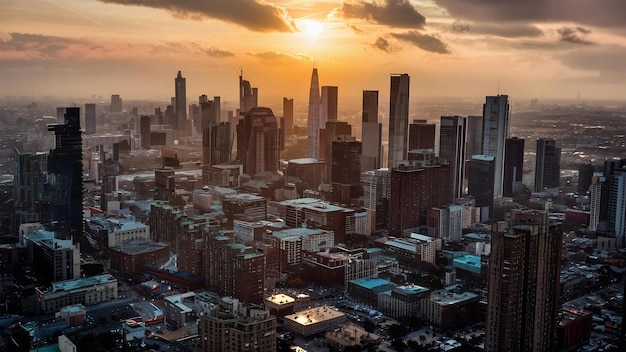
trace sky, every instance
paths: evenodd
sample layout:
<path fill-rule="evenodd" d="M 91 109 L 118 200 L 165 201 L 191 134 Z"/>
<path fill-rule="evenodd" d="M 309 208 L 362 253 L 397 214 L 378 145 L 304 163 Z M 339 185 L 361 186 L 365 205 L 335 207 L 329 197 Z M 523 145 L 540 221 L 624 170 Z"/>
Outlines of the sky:
<path fill-rule="evenodd" d="M 508 94 L 519 99 L 538 98 L 626 99 L 626 0 L 378 0 L 356 1 L 236 0 L 1 0 L 0 5 L 0 96 L 81 96 L 121 94 L 124 99 L 167 99 L 174 94 L 174 78 L 179 69 L 187 79 L 188 101 L 201 94 L 220 95 L 224 101 L 237 99 L 237 85 L 239 72 L 259 90 L 260 102 L 285 96 L 306 99 L 313 66 L 318 67 L 320 85 L 339 85 L 340 100 L 360 97 L 361 91 L 373 89 L 388 95 L 390 73 L 408 73 L 411 77 L 411 96 L 481 98 L 487 95 Z"/>

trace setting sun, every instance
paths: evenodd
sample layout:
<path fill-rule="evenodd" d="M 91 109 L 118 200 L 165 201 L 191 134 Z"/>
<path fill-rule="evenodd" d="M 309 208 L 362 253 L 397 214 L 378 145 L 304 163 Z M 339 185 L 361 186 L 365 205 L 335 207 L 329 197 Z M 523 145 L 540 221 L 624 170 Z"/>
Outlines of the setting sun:
<path fill-rule="evenodd" d="M 300 32 L 310 37 L 316 38 L 319 37 L 324 30 L 324 24 L 321 22 L 315 20 L 305 19 L 295 21 Z"/>

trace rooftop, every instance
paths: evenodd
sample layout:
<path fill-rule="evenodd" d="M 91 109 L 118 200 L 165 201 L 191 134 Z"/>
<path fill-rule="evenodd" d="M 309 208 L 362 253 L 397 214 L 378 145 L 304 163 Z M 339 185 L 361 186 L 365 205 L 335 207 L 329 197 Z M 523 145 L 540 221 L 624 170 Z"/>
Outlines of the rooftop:
<path fill-rule="evenodd" d="M 72 280 L 61 281 L 52 283 L 52 292 L 63 291 L 69 291 L 73 290 L 110 282 L 117 282 L 117 280 L 112 276 L 108 274 L 93 276 L 91 277 Z"/>
<path fill-rule="evenodd" d="M 111 250 L 130 255 L 134 255 L 151 252 L 167 247 L 168 245 L 164 243 L 156 242 L 148 241 L 150 242 L 134 242 L 126 243 L 122 246 L 116 247 L 111 247 Z"/>
<path fill-rule="evenodd" d="M 320 161 L 314 158 L 299 158 L 297 159 L 293 159 L 289 160 L 289 163 L 298 164 L 310 164 L 317 163 Z"/>
<path fill-rule="evenodd" d="M 452 286 L 452 288 L 447 288 L 442 290 L 434 291 L 431 294 L 429 300 L 436 303 L 441 306 L 448 306 L 457 304 L 471 299 L 478 298 L 478 295 L 470 292 L 451 291 L 457 287 Z"/>
<path fill-rule="evenodd" d="M 373 289 L 385 286 L 391 285 L 390 281 L 379 278 L 362 278 L 358 279 L 355 279 L 350 281 L 350 283 L 369 289 Z"/>
<path fill-rule="evenodd" d="M 278 305 L 282 305 L 289 304 L 295 302 L 294 298 L 285 294 L 279 293 L 280 294 L 275 294 L 266 298 L 266 301 L 268 301 L 274 304 Z"/>
<path fill-rule="evenodd" d="M 285 316 L 284 319 L 292 321 L 300 325 L 304 325 L 304 326 L 316 324 L 324 321 L 342 317 L 346 315 L 343 313 L 328 306 L 321 306 L 298 312 L 294 314 Z"/>
<path fill-rule="evenodd" d="M 481 265 L 481 258 L 477 256 L 467 254 L 453 259 L 453 266 L 461 268 L 476 273 L 480 273 Z"/>
<path fill-rule="evenodd" d="M 264 200 L 264 198 L 260 196 L 250 194 L 246 193 L 238 193 L 236 194 L 228 194 L 225 196 L 225 200 L 246 201 L 253 201 Z"/>

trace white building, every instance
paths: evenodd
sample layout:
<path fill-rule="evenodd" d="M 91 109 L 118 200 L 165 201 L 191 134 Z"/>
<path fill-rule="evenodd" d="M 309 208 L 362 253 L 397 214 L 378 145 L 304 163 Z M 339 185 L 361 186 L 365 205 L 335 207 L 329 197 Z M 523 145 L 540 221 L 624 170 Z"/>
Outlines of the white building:
<path fill-rule="evenodd" d="M 91 277 L 65 281 L 55 282 L 49 287 L 39 287 L 35 289 L 36 308 L 39 313 L 39 311 L 48 313 L 55 312 L 66 306 L 78 304 L 87 305 L 95 304 L 115 299 L 118 297 L 118 286 L 117 279 L 108 274 Z"/>

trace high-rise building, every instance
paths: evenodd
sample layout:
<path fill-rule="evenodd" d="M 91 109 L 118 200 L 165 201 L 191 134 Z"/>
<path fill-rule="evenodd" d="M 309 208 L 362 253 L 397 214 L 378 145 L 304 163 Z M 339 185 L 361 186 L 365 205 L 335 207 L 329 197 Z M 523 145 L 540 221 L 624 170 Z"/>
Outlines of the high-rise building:
<path fill-rule="evenodd" d="M 252 176 L 258 173 L 266 171 L 271 172 L 278 172 L 279 156 L 280 152 L 278 123 L 271 109 L 263 107 L 258 107 L 252 109 L 244 114 L 244 118 L 240 120 L 237 130 L 237 147 L 238 158 L 243 164 L 245 173 Z"/>
<path fill-rule="evenodd" d="M 389 136 L 388 165 L 390 169 L 398 166 L 400 162 L 407 159 L 408 137 L 408 128 L 409 90 L 410 80 L 408 74 L 403 74 L 397 75 L 391 75 L 390 94 L 389 131 Z"/>
<path fill-rule="evenodd" d="M 352 128 L 351 125 L 344 121 L 329 121 L 325 123 L 325 128 L 320 130 L 321 143 L 319 145 L 320 157 L 324 159 L 326 163 L 326 182 L 332 182 L 333 161 L 332 143 L 340 138 L 351 137 Z"/>
<path fill-rule="evenodd" d="M 391 173 L 389 169 L 386 168 L 382 169 L 372 170 L 364 172 L 361 177 L 364 190 L 364 208 L 370 213 L 375 212 L 374 217 L 374 228 L 387 228 L 389 201 L 391 191 L 390 189 L 391 185 L 390 181 Z"/>
<path fill-rule="evenodd" d="M 92 103 L 86 103 L 85 106 L 85 134 L 95 134 L 96 132 L 96 105 Z"/>
<path fill-rule="evenodd" d="M 149 149 L 151 145 L 151 130 L 150 132 L 151 125 L 150 116 L 140 116 L 140 129 L 141 147 L 147 149 Z"/>
<path fill-rule="evenodd" d="M 503 192 L 504 167 L 505 145 L 505 141 L 509 136 L 509 131 L 510 115 L 508 97 L 507 95 L 500 95 L 496 96 L 487 96 L 485 104 L 483 106 L 483 142 L 482 155 L 494 156 L 494 190 L 493 194 L 496 198 L 502 196 Z"/>
<path fill-rule="evenodd" d="M 248 80 L 243 80 L 243 74 L 241 73 L 239 77 L 239 96 L 240 100 L 239 115 L 243 114 L 258 106 L 258 88 L 253 88 Z"/>
<path fill-rule="evenodd" d="M 293 104 L 295 100 L 284 97 L 283 100 L 283 116 L 285 123 L 284 134 L 285 138 L 290 137 L 293 133 L 294 113 L 294 109 Z"/>
<path fill-rule="evenodd" d="M 249 352 L 276 352 L 276 318 L 266 310 L 262 310 L 260 306 L 244 305 L 237 300 L 225 297 L 208 314 L 202 315 L 199 325 L 200 342 L 197 351 L 208 352 L 236 351 Z"/>
<path fill-rule="evenodd" d="M 535 182 L 534 189 L 536 192 L 540 192 L 547 188 L 554 188 L 559 187 L 560 173 L 561 148 L 556 146 L 556 141 L 551 138 L 539 138 L 537 141 L 535 173 Z"/>
<path fill-rule="evenodd" d="M 202 143 L 203 150 L 202 148 L 203 165 L 214 165 L 215 163 L 212 159 L 213 154 L 212 149 L 213 142 L 211 137 L 213 130 L 218 124 L 219 118 L 215 102 L 207 99 L 203 98 L 203 102 L 200 103 L 200 115 L 202 135 L 203 136 Z"/>
<path fill-rule="evenodd" d="M 447 160 L 451 166 L 453 174 L 453 194 L 455 198 L 460 198 L 464 192 L 463 185 L 465 177 L 465 163 L 466 157 L 465 153 L 466 141 L 466 131 L 465 118 L 460 116 L 442 116 L 440 124 L 440 142 L 439 155 L 440 159 Z"/>
<path fill-rule="evenodd" d="M 578 184 L 577 191 L 579 195 L 585 195 L 589 190 L 589 186 L 591 185 L 593 176 L 595 169 L 594 165 L 590 163 L 586 164 L 580 164 L 578 168 Z"/>
<path fill-rule="evenodd" d="M 352 204 L 352 200 L 357 198 L 362 195 L 362 187 L 360 183 L 361 166 L 359 157 L 361 153 L 362 143 L 351 136 L 342 136 L 333 141 L 331 145 L 332 161 L 332 177 L 331 181 L 333 190 L 333 200 L 342 204 Z"/>
<path fill-rule="evenodd" d="M 186 86 L 186 79 L 182 75 L 179 70 L 175 79 L 175 103 L 174 107 L 176 112 L 175 129 L 179 138 L 187 135 L 186 129 L 187 127 L 187 117 Z"/>
<path fill-rule="evenodd" d="M 109 107 L 109 112 L 114 113 L 121 113 L 122 111 L 122 98 L 118 95 L 111 95 L 111 103 Z"/>
<path fill-rule="evenodd" d="M 505 144 L 504 176 L 503 187 L 503 196 L 508 197 L 512 197 L 519 194 L 522 186 L 524 153 L 524 144 L 525 140 L 515 137 L 511 138 L 507 138 Z"/>
<path fill-rule="evenodd" d="M 338 87 L 334 86 L 321 86 L 321 103 L 320 126 L 324 126 L 327 121 L 336 121 L 338 114 Z"/>
<path fill-rule="evenodd" d="M 17 149 L 15 149 L 15 168 L 13 184 L 13 196 L 15 208 L 15 216 L 12 225 L 12 232 L 16 235 L 20 225 L 26 223 L 47 222 L 49 215 L 45 212 L 46 206 L 43 201 L 44 199 L 47 169 L 47 153 L 43 152 L 33 154 L 27 153 L 22 153 Z"/>
<path fill-rule="evenodd" d="M 319 143 L 320 139 L 319 135 L 319 131 L 322 126 L 321 123 L 321 101 L 317 67 L 313 69 L 311 79 L 307 120 L 308 135 L 307 146 L 307 156 L 311 158 L 320 159 L 319 148 Z"/>
<path fill-rule="evenodd" d="M 478 155 L 482 154 L 483 125 L 483 116 L 473 116 L 471 115 L 466 117 L 467 133 L 467 137 L 466 139 L 467 149 L 466 153 L 468 161 L 472 155 Z"/>
<path fill-rule="evenodd" d="M 361 159 L 361 172 L 375 170 L 381 167 L 381 151 L 382 125 L 378 121 L 378 91 L 363 90 L 362 115 L 362 132 L 361 141 L 363 141 Z"/>
<path fill-rule="evenodd" d="M 466 164 L 467 169 L 468 189 L 468 195 L 472 196 L 475 200 L 475 206 L 480 208 L 480 221 L 486 221 L 492 219 L 493 215 L 493 210 L 494 190 L 493 186 L 494 178 L 494 157 L 485 155 L 474 155 Z"/>
<path fill-rule="evenodd" d="M 82 177 L 82 143 L 80 123 L 80 109 L 75 107 L 67 107 L 65 115 L 65 124 L 48 125 L 48 130 L 55 132 L 55 149 L 50 150 L 47 167 L 48 173 L 48 188 L 45 193 L 50 209 L 50 220 L 59 239 L 68 239 L 73 237 L 76 241 L 82 232 L 83 222 L 82 204 L 83 200 L 82 193 L 83 188 Z"/>
<path fill-rule="evenodd" d="M 452 181 L 453 177 L 451 165 L 443 163 L 423 163 L 425 164 L 408 165 L 402 164 L 391 170 L 391 190 L 389 210 L 389 233 L 394 236 L 401 237 L 404 229 L 421 226 L 426 224 L 428 210 L 433 207 L 449 204 L 453 202 Z"/>
<path fill-rule="evenodd" d="M 606 234 L 610 237 L 615 239 L 615 244 L 617 248 L 626 248 L 626 167 L 622 166 L 621 168 L 617 168 L 612 171 L 609 185 L 608 208 L 607 229 Z"/>
<path fill-rule="evenodd" d="M 550 222 L 548 213 L 544 211 L 526 210 L 528 211 L 512 210 L 511 215 L 511 224 L 507 228 L 503 222 L 493 224 L 489 273 L 488 301 L 485 346 L 486 352 L 501 351 L 513 352 L 522 351 L 555 351 L 557 319 L 560 280 L 562 241 L 562 232 L 560 223 Z"/>
<path fill-rule="evenodd" d="M 589 229 L 592 231 L 597 231 L 598 225 L 600 221 L 600 212 L 601 204 L 602 188 L 606 186 L 605 182 L 606 180 L 602 172 L 593 173 L 591 185 L 589 187 L 589 196 L 590 210 Z"/>
<path fill-rule="evenodd" d="M 409 126 L 409 139 L 408 143 L 409 147 L 409 151 L 413 150 L 422 149 L 435 149 L 435 143 L 436 125 L 428 123 L 427 120 L 414 120 Z"/>

